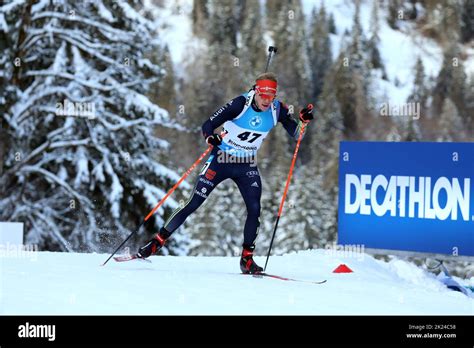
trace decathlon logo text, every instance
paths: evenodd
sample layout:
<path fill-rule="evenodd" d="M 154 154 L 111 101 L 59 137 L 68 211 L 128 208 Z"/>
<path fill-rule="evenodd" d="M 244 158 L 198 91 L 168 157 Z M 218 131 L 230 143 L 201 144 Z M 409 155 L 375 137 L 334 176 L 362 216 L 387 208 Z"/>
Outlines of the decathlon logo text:
<path fill-rule="evenodd" d="M 470 178 L 453 178 L 441 177 L 437 178 L 409 176 L 393 176 L 387 177 L 383 175 L 365 175 L 345 174 L 345 185 L 344 210 L 346 214 L 355 214 L 383 216 L 389 213 L 392 216 L 427 219 L 452 220 L 461 219 L 465 221 L 474 220 L 470 213 Z"/>

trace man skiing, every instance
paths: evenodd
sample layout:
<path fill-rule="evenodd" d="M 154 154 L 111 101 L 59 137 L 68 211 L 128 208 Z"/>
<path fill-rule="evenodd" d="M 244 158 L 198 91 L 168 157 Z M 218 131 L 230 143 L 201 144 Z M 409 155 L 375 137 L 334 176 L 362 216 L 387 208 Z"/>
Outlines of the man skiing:
<path fill-rule="evenodd" d="M 294 120 L 285 105 L 276 99 L 277 89 L 277 79 L 274 73 L 263 73 L 257 77 L 255 85 L 249 92 L 235 98 L 219 109 L 203 124 L 202 129 L 203 135 L 207 143 L 214 146 L 210 156 L 201 171 L 192 194 L 184 205 L 175 210 L 157 234 L 145 245 L 138 250 L 137 257 L 146 258 L 157 252 L 176 229 L 183 224 L 187 217 L 195 211 L 205 200 L 216 186 L 225 179 L 232 179 L 237 185 L 245 203 L 247 211 L 247 216 L 244 228 L 244 240 L 240 263 L 242 273 L 257 273 L 262 272 L 263 268 L 257 265 L 253 259 L 253 253 L 259 225 L 261 190 L 262 185 L 259 172 L 255 162 L 257 152 L 270 130 L 280 122 L 291 137 L 297 139 L 302 125 L 313 119 L 312 107 L 307 107 L 301 110 L 299 116 L 300 121 Z M 223 125 L 224 131 L 223 136 L 214 133 L 215 129 Z"/>

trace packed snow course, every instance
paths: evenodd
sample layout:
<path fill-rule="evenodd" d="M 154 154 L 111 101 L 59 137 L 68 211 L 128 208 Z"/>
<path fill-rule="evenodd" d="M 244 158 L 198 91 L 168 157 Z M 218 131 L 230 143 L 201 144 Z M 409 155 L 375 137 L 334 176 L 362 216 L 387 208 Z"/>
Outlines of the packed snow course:
<path fill-rule="evenodd" d="M 364 254 L 348 257 L 342 257 L 323 250 L 311 250 L 279 256 L 271 256 L 267 269 L 268 273 L 296 279 L 317 281 L 327 279 L 326 283 L 318 285 L 309 283 L 286 281 L 270 278 L 258 278 L 240 274 L 238 257 L 191 257 L 151 256 L 151 263 L 136 260 L 119 263 L 112 260 L 105 266 L 101 266 L 109 255 L 103 254 L 89 254 L 50 252 L 33 252 L 29 254 L 5 254 L 0 257 L 0 315 L 107 315 L 284 315 L 474 315 L 474 300 L 459 292 L 448 290 L 435 276 L 412 264 L 398 259 L 386 263 Z M 332 273 L 339 264 L 346 264 L 354 273 Z M 468 286 L 474 285 L 474 278 L 457 281 Z M 265 258 L 259 255 L 254 259 L 260 264 L 264 264 Z"/>

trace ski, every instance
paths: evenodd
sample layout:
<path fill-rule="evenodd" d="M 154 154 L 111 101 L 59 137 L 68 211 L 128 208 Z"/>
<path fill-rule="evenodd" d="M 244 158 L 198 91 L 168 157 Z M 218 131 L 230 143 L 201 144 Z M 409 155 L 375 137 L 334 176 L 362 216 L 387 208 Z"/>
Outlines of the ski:
<path fill-rule="evenodd" d="M 245 274 L 241 273 L 244 275 L 251 275 L 256 278 L 260 278 L 267 277 L 277 279 L 284 281 L 288 281 L 301 282 L 315 284 L 323 284 L 327 282 L 327 280 L 317 281 L 304 280 L 291 278 L 284 277 L 272 274 L 264 273 L 249 274 Z"/>
<path fill-rule="evenodd" d="M 327 280 L 317 281 L 303 280 L 299 279 L 289 278 L 272 274 L 265 273 L 261 272 L 263 273 L 249 274 L 251 273 L 246 274 L 242 273 L 240 274 L 249 276 L 250 275 L 256 278 L 260 278 L 267 277 L 284 281 L 302 282 L 306 283 L 317 284 L 323 284 L 327 282 Z M 125 254 L 127 255 L 122 255 L 113 257 L 113 259 L 117 262 L 125 262 L 135 260 L 144 261 L 150 263 L 151 263 L 151 260 L 145 259 L 140 257 L 136 254 Z"/>
<path fill-rule="evenodd" d="M 137 260 L 144 261 L 150 263 L 151 263 L 151 260 L 145 259 L 140 257 L 136 254 L 130 254 L 128 255 L 122 255 L 113 257 L 114 261 L 119 262 L 124 262 L 133 260 Z"/>

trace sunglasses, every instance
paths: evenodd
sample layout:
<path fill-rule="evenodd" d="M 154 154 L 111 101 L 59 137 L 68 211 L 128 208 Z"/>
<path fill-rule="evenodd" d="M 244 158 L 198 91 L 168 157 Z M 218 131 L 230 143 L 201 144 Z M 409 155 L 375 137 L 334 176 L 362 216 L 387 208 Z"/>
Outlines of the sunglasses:
<path fill-rule="evenodd" d="M 256 91 L 256 94 L 260 97 L 264 99 L 274 99 L 276 97 L 276 93 L 269 92 L 265 91 L 260 91 L 258 88 Z"/>

